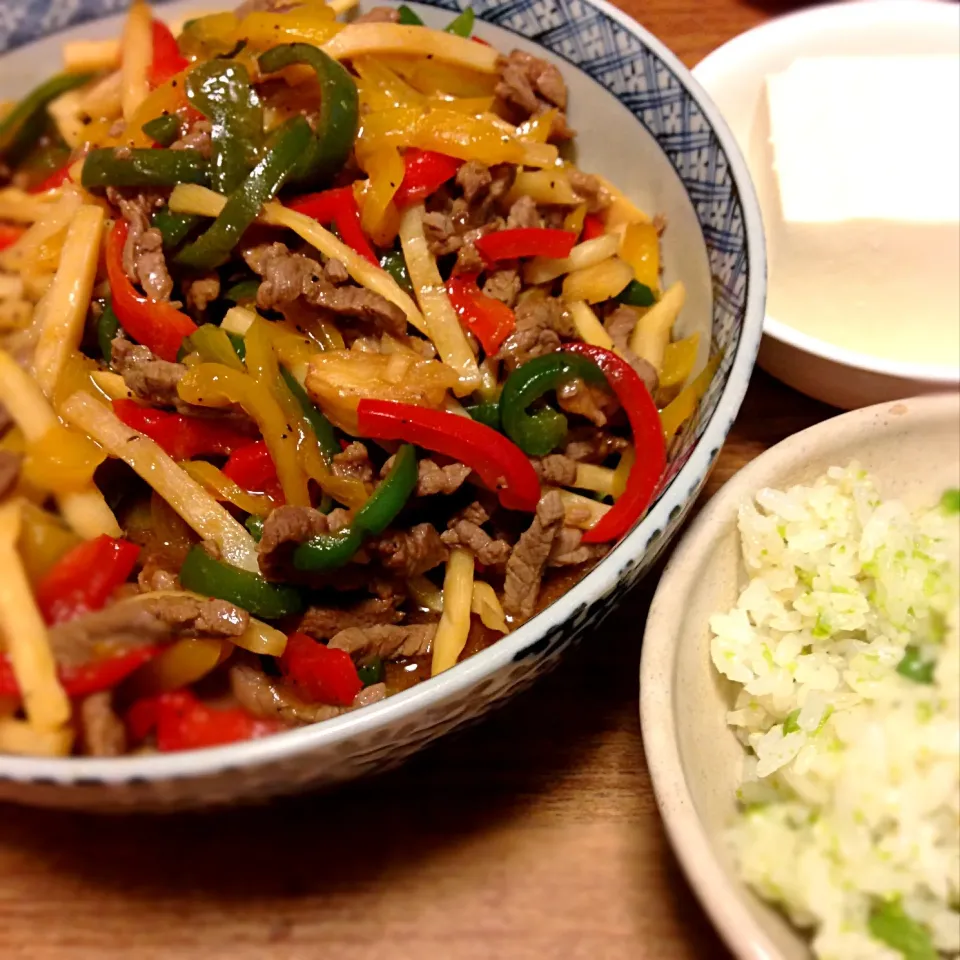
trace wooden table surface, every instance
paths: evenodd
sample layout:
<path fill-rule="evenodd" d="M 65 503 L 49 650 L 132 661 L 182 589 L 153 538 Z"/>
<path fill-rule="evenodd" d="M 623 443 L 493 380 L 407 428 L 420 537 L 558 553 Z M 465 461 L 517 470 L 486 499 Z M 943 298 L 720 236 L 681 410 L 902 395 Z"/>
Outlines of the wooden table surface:
<path fill-rule="evenodd" d="M 109 819 L 0 806 L 0 959 L 103 958 L 202 960 L 631 960 L 729 959 L 689 890 L 664 837 L 645 766 L 638 719 L 638 666 L 642 629 L 656 575 L 639 587 L 597 635 L 531 691 L 475 729 L 441 743 L 399 771 L 331 794 L 283 801 L 264 808 L 162 818 Z M 757 0 L 621 0 L 620 5 L 669 45 L 690 67 L 722 42 L 789 6 Z M 834 413 L 757 372 L 743 408 L 704 495 L 705 500 L 746 462 L 783 438 Z"/>

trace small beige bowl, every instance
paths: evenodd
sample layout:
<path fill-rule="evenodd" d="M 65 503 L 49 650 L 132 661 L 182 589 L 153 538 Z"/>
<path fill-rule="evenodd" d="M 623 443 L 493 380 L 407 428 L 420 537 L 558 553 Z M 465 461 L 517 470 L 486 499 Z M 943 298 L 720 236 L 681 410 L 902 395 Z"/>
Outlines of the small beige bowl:
<path fill-rule="evenodd" d="M 736 521 L 739 506 L 761 488 L 811 481 L 832 465 L 844 465 L 854 458 L 879 479 L 881 494 L 918 506 L 934 504 L 946 487 L 960 485 L 960 395 L 936 395 L 883 404 L 839 416 L 793 436 L 756 459 L 723 487 L 687 532 L 662 577 L 646 625 L 640 673 L 640 711 L 646 755 L 659 807 L 670 839 L 690 883 L 732 951 L 743 960 L 808 960 L 810 953 L 806 938 L 738 881 L 722 837 L 735 812 L 735 792 L 740 777 L 743 749 L 724 721 L 733 699 L 733 685 L 717 674 L 710 659 L 708 617 L 733 605 L 744 580 Z"/>

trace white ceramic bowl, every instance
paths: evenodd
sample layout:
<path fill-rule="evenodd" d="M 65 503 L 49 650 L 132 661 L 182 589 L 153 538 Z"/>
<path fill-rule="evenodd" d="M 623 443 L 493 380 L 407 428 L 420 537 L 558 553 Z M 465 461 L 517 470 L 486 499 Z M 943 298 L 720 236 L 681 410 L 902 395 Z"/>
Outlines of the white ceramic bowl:
<path fill-rule="evenodd" d="M 679 527 L 716 458 L 744 396 L 760 339 L 765 291 L 765 264 L 759 211 L 745 165 L 722 119 L 677 59 L 642 28 L 607 3 L 580 0 L 572 7 L 541 4 L 540 0 L 478 0 L 478 33 L 501 49 L 523 48 L 559 63 L 570 88 L 572 124 L 581 130 L 580 159 L 584 166 L 606 174 L 644 208 L 665 214 L 670 224 L 663 253 L 666 281 L 682 278 L 689 292 L 680 333 L 700 330 L 703 351 L 723 349 L 724 360 L 670 471 L 668 485 L 646 517 L 582 582 L 528 624 L 448 672 L 378 704 L 333 720 L 253 742 L 214 749 L 149 757 L 45 759 L 0 756 L 0 798 L 54 806 L 102 809 L 180 807 L 219 803 L 332 784 L 398 763 L 441 734 L 476 719 L 552 667 L 568 646 L 592 631 L 646 570 Z M 117 0 L 0 0 L 0 50 L 76 21 L 115 11 Z M 17 97 L 56 69 L 63 39 L 118 37 L 122 21 L 115 15 L 0 56 L 0 99 Z M 449 0 L 437 0 L 437 8 L 413 4 L 430 25 L 443 25 L 451 19 Z M 184 0 L 157 8 L 169 18 L 197 9 L 196 0 Z"/>
<path fill-rule="evenodd" d="M 768 22 L 733 39 L 700 62 L 692 71 L 719 107 L 748 159 L 751 137 L 756 135 L 755 118 L 763 107 L 766 76 L 784 70 L 797 56 L 955 54 L 960 50 L 960 9 L 957 4 L 930 0 L 871 0 L 818 6 Z M 944 356 L 942 365 L 926 365 L 882 359 L 834 345 L 793 328 L 768 313 L 758 363 L 771 374 L 804 393 L 847 410 L 888 400 L 960 387 L 960 357 Z M 758 183 L 769 171 L 752 170 Z M 958 323 L 958 318 L 944 315 L 944 323 Z"/>
<path fill-rule="evenodd" d="M 883 496 L 900 498 L 912 506 L 933 505 L 946 487 L 960 484 L 960 395 L 937 395 L 887 403 L 839 416 L 795 435 L 763 454 L 728 482 L 701 513 L 674 554 L 662 578 L 650 611 L 643 643 L 640 683 L 640 713 L 647 761 L 668 835 L 690 882 L 733 953 L 742 960 L 808 960 L 807 942 L 774 910 L 762 902 L 737 879 L 721 836 L 734 815 L 744 749 L 724 720 L 735 696 L 734 686 L 715 672 L 710 656 L 708 619 L 713 613 L 733 607 L 746 578 L 742 569 L 737 521 L 738 508 L 760 488 L 812 481 L 829 467 L 856 460 L 878 477 Z"/>

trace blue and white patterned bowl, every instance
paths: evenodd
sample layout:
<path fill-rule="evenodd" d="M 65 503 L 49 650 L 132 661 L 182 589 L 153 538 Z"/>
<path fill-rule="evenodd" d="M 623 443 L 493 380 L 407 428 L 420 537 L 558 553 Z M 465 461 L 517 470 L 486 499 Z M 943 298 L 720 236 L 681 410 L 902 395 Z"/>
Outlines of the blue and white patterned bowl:
<path fill-rule="evenodd" d="M 440 735 L 477 719 L 555 665 L 568 647 L 592 633 L 651 565 L 676 532 L 709 473 L 740 406 L 754 364 L 762 328 L 766 278 L 761 216 L 745 164 L 724 121 L 690 74 L 660 42 L 604 0 L 475 0 L 479 34 L 504 51 L 522 48 L 557 62 L 568 82 L 581 166 L 606 175 L 644 209 L 667 217 L 663 262 L 666 280 L 683 279 L 689 293 L 680 331 L 700 330 L 703 351 L 723 351 L 723 362 L 670 470 L 670 481 L 644 520 L 587 577 L 527 625 L 443 675 L 353 714 L 255 742 L 181 754 L 101 760 L 0 757 L 0 798 L 41 805 L 105 810 L 188 807 L 260 798 L 305 788 L 327 786 L 395 765 Z M 0 99 L 16 98 L 57 68 L 63 39 L 117 36 L 126 0 L 2 0 L 0 10 L 0 70 Z M 437 0 L 429 5 L 413 4 L 431 26 L 445 23 L 457 0 Z M 179 0 L 161 7 L 170 17 L 196 8 L 196 0 Z"/>

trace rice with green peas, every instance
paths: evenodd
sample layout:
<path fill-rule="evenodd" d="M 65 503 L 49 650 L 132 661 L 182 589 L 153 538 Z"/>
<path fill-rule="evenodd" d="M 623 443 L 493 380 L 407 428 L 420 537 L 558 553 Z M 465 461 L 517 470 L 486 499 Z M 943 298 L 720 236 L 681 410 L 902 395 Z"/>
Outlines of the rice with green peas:
<path fill-rule="evenodd" d="M 719 671 L 741 687 L 728 721 L 747 748 L 739 814 L 729 834 L 740 874 L 761 896 L 782 906 L 794 923 L 811 931 L 815 955 L 826 960 L 927 960 L 960 954 L 960 636 L 958 625 L 960 510 L 957 490 L 947 491 L 936 507 L 913 514 L 900 501 L 882 500 L 872 479 L 855 464 L 831 470 L 812 484 L 784 490 L 765 489 L 739 511 L 743 558 L 751 578 L 733 610 L 711 617 L 713 663 Z"/>

